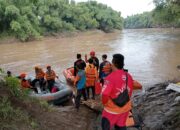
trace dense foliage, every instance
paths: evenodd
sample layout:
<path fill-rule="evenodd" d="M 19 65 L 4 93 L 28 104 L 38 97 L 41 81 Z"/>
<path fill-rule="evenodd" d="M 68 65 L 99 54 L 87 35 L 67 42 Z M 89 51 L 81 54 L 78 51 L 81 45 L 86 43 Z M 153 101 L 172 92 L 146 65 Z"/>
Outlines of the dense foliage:
<path fill-rule="evenodd" d="M 180 1 L 178 0 L 154 0 L 154 2 L 156 6 L 157 7 L 153 10 L 153 14 L 152 15 L 154 19 L 154 22 L 157 26 L 157 24 L 161 26 L 166 25 L 171 26 L 180 27 Z"/>
<path fill-rule="evenodd" d="M 94 1 L 84 2 L 80 3 L 76 3 L 72 0 L 71 1 L 67 0 L 0 0 L 0 33 L 7 33 L 15 36 L 23 41 L 39 38 L 39 37 L 44 35 L 53 33 L 57 33 L 65 31 L 84 30 L 97 28 L 102 30 L 108 32 L 114 29 L 122 29 L 123 24 L 121 15 L 120 17 L 120 12 L 115 11 L 103 4 L 100 4 Z"/>
<path fill-rule="evenodd" d="M 180 27 L 180 1 L 178 0 L 154 0 L 154 2 L 155 6 L 156 6 L 154 10 L 150 12 L 146 12 L 142 14 L 135 15 L 127 17 L 124 21 L 124 27 L 127 28 L 141 28 L 158 27 Z"/>
<path fill-rule="evenodd" d="M 148 28 L 152 27 L 152 22 L 153 24 L 152 17 L 152 13 L 150 12 L 145 12 L 141 14 L 132 15 L 134 16 L 129 16 L 125 19 L 124 20 L 124 28 Z"/>

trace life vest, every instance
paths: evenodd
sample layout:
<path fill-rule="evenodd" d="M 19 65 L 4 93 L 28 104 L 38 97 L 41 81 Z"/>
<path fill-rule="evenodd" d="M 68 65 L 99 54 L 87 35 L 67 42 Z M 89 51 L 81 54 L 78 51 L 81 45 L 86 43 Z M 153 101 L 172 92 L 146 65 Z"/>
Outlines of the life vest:
<path fill-rule="evenodd" d="M 52 70 L 49 72 L 48 70 L 45 75 L 46 80 L 55 80 L 56 75 L 54 71 Z"/>
<path fill-rule="evenodd" d="M 111 66 L 110 62 L 107 61 L 106 60 L 102 69 L 102 72 L 106 74 L 109 74 L 111 71 Z"/>
<path fill-rule="evenodd" d="M 86 76 L 86 85 L 87 87 L 91 86 L 95 86 L 95 82 L 97 78 L 97 70 L 95 66 L 92 64 L 88 64 L 90 65 L 87 65 L 85 70 Z"/>
<path fill-rule="evenodd" d="M 45 74 L 42 69 L 38 69 L 40 70 L 36 73 L 36 79 L 40 79 L 44 78 Z"/>
<path fill-rule="evenodd" d="M 104 110 L 112 114 L 119 114 L 127 112 L 131 110 L 132 108 L 132 104 L 130 100 L 127 104 L 122 107 L 120 107 L 114 104 L 114 103 L 110 98 L 108 101 L 104 106 Z"/>
<path fill-rule="evenodd" d="M 131 127 L 135 125 L 135 123 L 132 112 L 130 111 L 128 115 L 128 117 L 126 121 L 126 127 Z"/>
<path fill-rule="evenodd" d="M 22 78 L 21 83 L 22 88 L 30 88 L 30 84 L 29 84 L 28 80 L 23 79 Z"/>

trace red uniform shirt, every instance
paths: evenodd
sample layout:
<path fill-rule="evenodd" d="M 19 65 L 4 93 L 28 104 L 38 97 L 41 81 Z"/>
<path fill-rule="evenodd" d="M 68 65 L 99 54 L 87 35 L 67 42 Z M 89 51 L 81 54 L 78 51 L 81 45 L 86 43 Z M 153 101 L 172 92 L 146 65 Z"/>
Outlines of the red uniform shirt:
<path fill-rule="evenodd" d="M 126 72 L 123 70 L 117 70 L 115 71 L 114 71 L 109 75 L 105 78 L 105 80 L 102 91 L 102 102 L 104 105 L 105 109 L 109 110 L 115 113 L 118 113 L 125 112 L 125 109 L 129 108 L 131 108 L 126 105 L 120 108 L 116 105 L 113 103 L 111 99 L 116 98 L 119 94 L 123 92 L 126 87 L 126 74 L 128 78 L 128 82 L 127 87 L 129 91 L 129 95 L 131 98 L 133 87 L 133 80 L 130 74 Z M 129 105 L 130 107 L 130 102 Z"/>

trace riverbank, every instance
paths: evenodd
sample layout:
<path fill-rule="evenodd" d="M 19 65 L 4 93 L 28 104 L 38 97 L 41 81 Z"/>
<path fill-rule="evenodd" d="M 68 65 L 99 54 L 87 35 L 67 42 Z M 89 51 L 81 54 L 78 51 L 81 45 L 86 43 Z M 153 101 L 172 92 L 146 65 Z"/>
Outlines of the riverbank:
<path fill-rule="evenodd" d="M 143 129 L 144 130 L 179 130 L 180 126 L 180 101 L 175 101 L 175 98 L 179 96 L 180 96 L 180 93 L 172 91 L 167 91 L 165 90 L 169 83 L 170 82 L 166 82 L 158 84 L 147 89 L 145 93 L 141 95 L 138 95 L 133 98 L 134 102 L 134 109 L 139 112 L 139 114 L 143 119 L 145 125 Z M 170 81 L 173 82 L 177 82 L 175 81 Z"/>
<path fill-rule="evenodd" d="M 6 34 L 1 34 L 0 37 L 1 41 L 0 39 L 0 44 L 4 44 L 17 43 L 30 43 L 32 42 L 43 41 L 57 39 L 66 38 L 77 37 L 90 35 L 95 34 L 104 34 L 106 35 L 111 34 L 115 33 L 113 34 L 119 34 L 117 33 L 123 32 L 123 30 L 155 30 L 155 31 L 159 29 L 159 30 L 164 31 L 165 29 L 168 30 L 168 29 L 172 31 L 180 30 L 180 28 L 170 27 L 154 27 L 150 28 L 125 28 L 122 30 L 120 30 L 114 29 L 113 31 L 109 32 L 105 32 L 101 30 L 95 29 L 88 30 L 82 31 L 77 31 L 79 30 L 73 31 L 69 31 L 58 33 L 53 33 L 44 35 L 37 39 L 33 39 L 28 41 L 24 41 L 24 42 L 14 36 L 13 35 L 9 36 Z"/>
<path fill-rule="evenodd" d="M 56 39 L 65 38 L 76 37 L 81 36 L 95 34 L 93 33 L 97 34 L 96 33 L 98 34 L 100 33 L 102 34 L 117 33 L 123 30 L 118 30 L 114 29 L 113 31 L 109 32 L 108 33 L 101 30 L 96 29 L 92 29 L 90 30 L 80 31 L 78 30 L 74 31 L 70 32 L 72 31 L 67 31 L 60 33 L 55 33 L 47 34 L 38 38 L 39 39 L 33 39 L 28 41 L 24 41 L 25 42 L 23 43 L 29 43 L 39 41 L 44 41 L 50 39 Z M 0 43 L 0 44 L 17 43 L 17 42 L 21 43 L 22 41 L 14 36 L 9 36 L 6 34 L 4 35 L 3 33 L 0 37 L 1 38 Z"/>
<path fill-rule="evenodd" d="M 28 97 L 23 96 L 23 92 L 21 90 L 21 94 L 19 96 L 15 96 L 14 89 L 13 89 L 6 85 L 5 81 L 1 81 L 0 84 L 0 130 L 33 130 L 65 130 L 94 130 L 93 126 L 94 128 L 93 122 L 95 122 L 96 118 L 96 113 L 95 113 L 87 108 L 82 106 L 78 113 L 77 111 L 72 104 L 68 106 L 49 106 L 46 102 L 35 99 Z M 18 93 L 18 95 L 20 91 L 19 89 L 15 89 Z M 0 80 L 3 79 L 0 76 Z"/>

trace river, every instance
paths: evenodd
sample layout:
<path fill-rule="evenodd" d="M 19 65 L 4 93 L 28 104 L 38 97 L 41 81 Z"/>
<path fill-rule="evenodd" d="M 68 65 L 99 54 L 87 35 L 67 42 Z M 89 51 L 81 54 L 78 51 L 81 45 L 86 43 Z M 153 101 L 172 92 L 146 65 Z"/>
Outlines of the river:
<path fill-rule="evenodd" d="M 11 70 L 13 74 L 17 75 L 21 72 L 26 72 L 31 75 L 34 74 L 33 66 L 38 65 L 42 66 L 45 71 L 45 66 L 48 64 L 52 65 L 52 68 L 55 70 L 62 80 L 65 80 L 62 74 L 63 70 L 68 67 L 71 67 L 76 59 L 76 54 L 80 53 L 84 56 L 85 54 L 89 54 L 90 50 L 95 50 L 96 54 L 101 62 L 101 55 L 105 53 L 108 54 L 108 60 L 110 60 L 111 62 L 112 54 L 117 53 L 122 53 L 125 57 L 125 66 L 133 76 L 137 80 L 141 82 L 143 86 L 148 87 L 154 84 L 179 77 L 180 77 L 180 71 L 177 70 L 177 65 L 180 65 L 180 29 L 135 29 L 131 30 L 123 30 L 118 32 L 110 33 L 104 33 L 100 31 L 91 31 L 83 33 L 76 34 L 75 36 L 67 37 L 59 37 L 43 38 L 43 40 L 24 43 L 18 42 L 10 43 L 6 43 L 0 44 L 0 67 L 6 70 Z"/>

